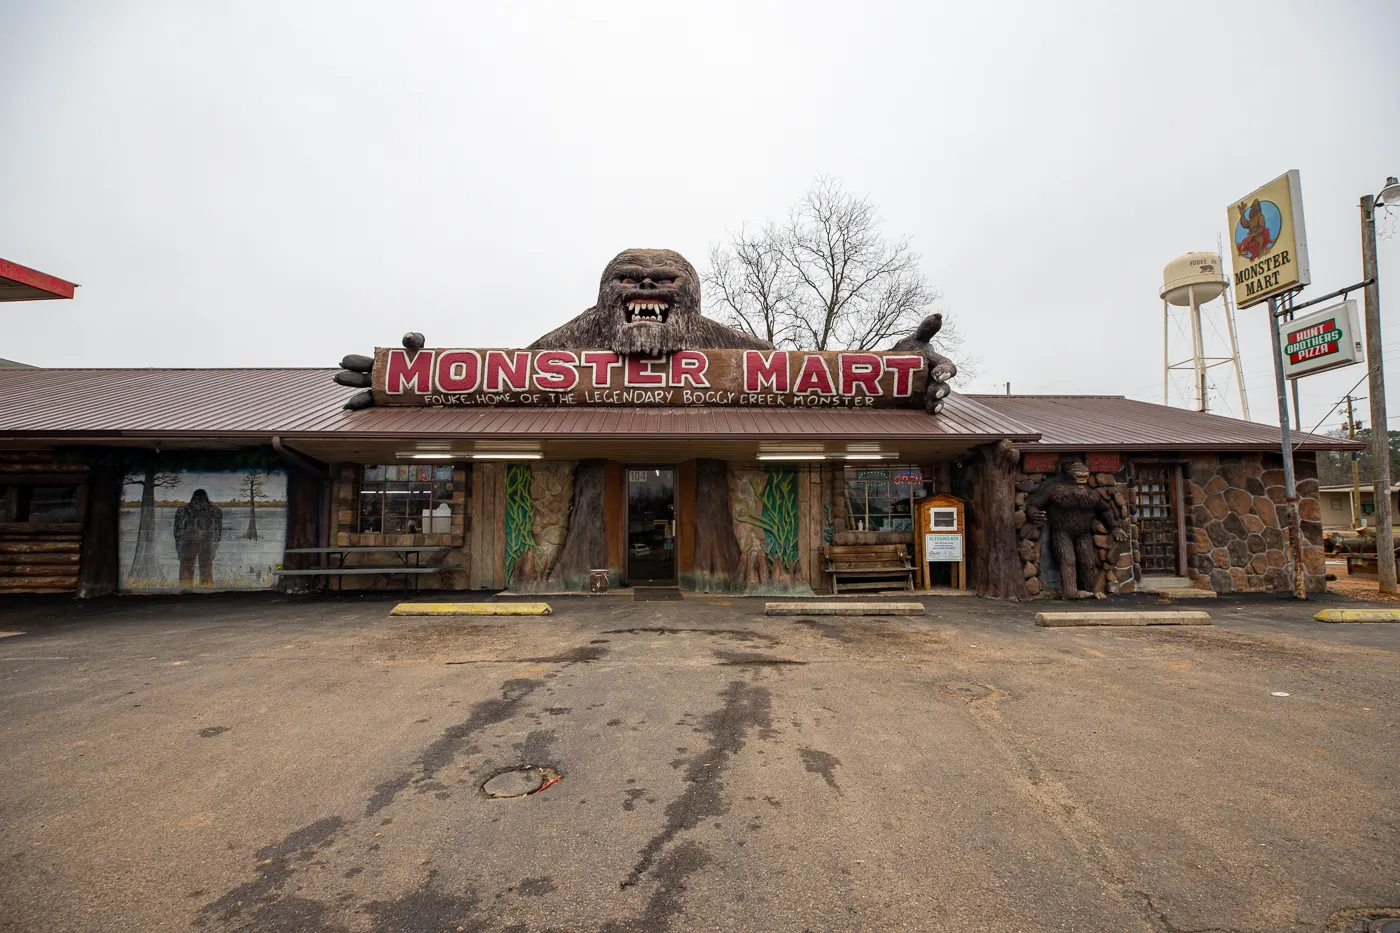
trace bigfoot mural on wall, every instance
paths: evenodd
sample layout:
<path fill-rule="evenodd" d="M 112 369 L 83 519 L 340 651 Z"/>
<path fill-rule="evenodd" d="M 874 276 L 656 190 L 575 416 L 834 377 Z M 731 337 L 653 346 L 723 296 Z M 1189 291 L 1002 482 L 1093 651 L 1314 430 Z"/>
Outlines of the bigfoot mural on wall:
<path fill-rule="evenodd" d="M 1044 485 L 1026 501 L 1027 520 L 1039 524 L 1048 520 L 1052 556 L 1058 565 L 1064 597 L 1070 599 L 1095 597 L 1103 598 L 1104 594 L 1096 591 L 1096 579 L 1099 562 L 1098 551 L 1093 539 L 1095 518 L 1102 524 L 1108 534 L 1121 539 L 1123 531 L 1116 528 L 1113 504 L 1088 485 L 1090 472 L 1083 463 L 1075 461 L 1063 465 L 1063 482 Z"/>
<path fill-rule="evenodd" d="M 118 520 L 118 556 L 124 571 L 118 587 L 126 592 L 181 592 L 271 588 L 278 582 L 274 571 L 282 564 L 287 522 L 287 475 L 284 470 L 259 467 L 181 469 L 178 465 L 173 468 L 144 467 L 127 472 Z"/>
<path fill-rule="evenodd" d="M 181 586 L 194 586 L 194 574 L 197 563 L 200 586 L 211 586 L 213 582 L 213 568 L 216 552 L 222 537 L 223 511 L 211 502 L 205 489 L 195 489 L 188 503 L 175 510 L 173 530 L 178 560 L 178 581 Z"/>
<path fill-rule="evenodd" d="M 530 350 L 606 350 L 627 357 L 662 357 L 685 350 L 773 350 L 772 344 L 703 316 L 700 279 L 692 265 L 679 253 L 663 249 L 628 249 L 615 256 L 603 270 L 595 305 L 529 345 Z M 710 590 L 808 589 L 796 560 L 797 523 L 796 476 L 782 470 L 757 471 L 701 460 L 697 466 L 694 580 Z M 583 461 L 572 483 L 549 473 L 545 464 L 518 467 L 514 513 L 508 512 L 509 578 L 513 587 L 585 588 L 589 568 L 606 566 L 602 461 Z M 932 342 L 942 326 L 942 316 L 934 313 L 891 350 L 924 356 L 927 374 L 923 387 L 914 389 L 928 414 L 937 414 L 950 392 L 948 383 L 957 373 L 956 365 L 933 349 Z M 374 356 L 353 354 L 344 357 L 334 381 L 359 390 L 343 406 L 352 411 L 374 406 Z M 541 523 L 535 485 L 543 482 L 572 492 L 571 509 Z M 411 331 L 402 340 L 411 358 L 426 346 L 423 335 Z M 556 540 L 568 522 L 562 545 Z"/>

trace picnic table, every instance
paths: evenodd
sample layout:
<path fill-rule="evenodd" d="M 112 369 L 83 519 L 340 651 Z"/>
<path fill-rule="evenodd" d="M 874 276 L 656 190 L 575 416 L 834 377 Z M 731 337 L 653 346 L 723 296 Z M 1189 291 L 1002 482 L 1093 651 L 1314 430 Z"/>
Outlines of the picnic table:
<path fill-rule="evenodd" d="M 342 546 L 319 548 L 294 548 L 285 550 L 284 554 L 320 554 L 336 558 L 336 563 L 329 566 L 305 569 L 280 569 L 273 572 L 279 577 L 300 576 L 333 576 L 381 574 L 403 576 L 405 593 L 409 593 L 409 581 L 414 581 L 413 590 L 417 590 L 417 577 L 424 574 L 437 573 L 443 568 L 439 565 L 423 566 L 420 561 L 423 554 L 442 553 L 452 549 L 446 546 Z M 348 554 L 375 553 L 390 554 L 398 558 L 398 564 L 390 563 L 345 567 L 345 559 Z M 414 563 L 408 563 L 411 554 Z"/>

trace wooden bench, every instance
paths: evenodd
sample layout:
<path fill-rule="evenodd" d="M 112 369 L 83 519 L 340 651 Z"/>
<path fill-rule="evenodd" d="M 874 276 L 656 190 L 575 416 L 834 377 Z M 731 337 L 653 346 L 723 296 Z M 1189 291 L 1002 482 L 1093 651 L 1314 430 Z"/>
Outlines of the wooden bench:
<path fill-rule="evenodd" d="M 417 589 L 415 577 L 439 572 L 448 568 L 443 565 L 421 566 L 421 554 L 445 553 L 451 548 L 440 546 L 423 547 L 367 546 L 286 549 L 284 554 L 313 554 L 339 558 L 334 565 L 305 569 L 280 569 L 273 572 L 277 577 L 305 576 L 334 576 L 338 578 L 348 575 L 403 575 L 405 594 L 409 593 L 409 581 L 414 578 L 414 589 Z M 399 564 L 359 565 L 345 566 L 346 555 L 359 553 L 391 554 L 399 559 Z M 414 564 L 408 564 L 409 554 L 413 556 Z"/>
<path fill-rule="evenodd" d="M 914 567 L 908 555 L 907 546 L 902 544 L 852 545 L 822 547 L 824 572 L 830 576 L 833 595 L 840 592 L 841 578 L 855 578 L 845 584 L 847 589 L 890 589 L 893 581 L 898 579 L 903 589 L 912 591 Z"/>

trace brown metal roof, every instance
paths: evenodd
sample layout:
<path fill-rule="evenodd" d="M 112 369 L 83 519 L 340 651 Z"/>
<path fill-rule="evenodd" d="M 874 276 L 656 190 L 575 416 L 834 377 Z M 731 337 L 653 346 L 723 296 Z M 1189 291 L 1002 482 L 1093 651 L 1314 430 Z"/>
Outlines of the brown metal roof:
<path fill-rule="evenodd" d="M 1002 437 L 1030 441 L 1038 432 L 967 397 L 952 396 L 944 412 L 934 419 L 917 410 L 879 409 L 683 408 L 375 408 L 346 413 L 341 406 L 351 391 L 332 383 L 330 369 L 37 369 L 0 371 L 0 435 L 62 439 L 220 437 L 253 441 L 278 434 L 284 438 L 393 439 L 430 437 L 540 439 L 553 437 L 654 439 L 717 436 L 740 438 L 870 439 L 893 438 L 975 443 Z"/>
<path fill-rule="evenodd" d="M 1081 396 L 975 395 L 975 400 L 1009 417 L 1035 427 L 1042 434 L 1040 441 L 1024 447 L 1056 451 L 1149 451 L 1192 450 L 1269 451 L 1279 449 L 1280 437 L 1278 427 L 1114 396 Z M 1364 444 L 1340 438 L 1294 433 L 1293 441 L 1296 450 L 1343 450 L 1364 449 Z"/>
<path fill-rule="evenodd" d="M 403 407 L 347 412 L 340 407 L 351 391 L 331 382 L 331 369 L 0 369 L 0 439 L 47 439 L 55 442 L 223 440 L 227 443 L 266 443 L 273 434 L 292 441 L 391 443 L 414 438 L 513 441 L 559 440 L 576 446 L 603 439 L 679 443 L 726 439 L 738 441 L 887 441 L 912 450 L 915 442 L 947 449 L 1004 437 L 1040 450 L 1274 450 L 1279 444 L 1276 427 L 1111 396 L 951 396 L 944 412 L 936 419 L 908 409 L 664 408 L 425 408 Z M 1342 439 L 1307 434 L 1300 449 L 1361 450 L 1362 445 Z"/>

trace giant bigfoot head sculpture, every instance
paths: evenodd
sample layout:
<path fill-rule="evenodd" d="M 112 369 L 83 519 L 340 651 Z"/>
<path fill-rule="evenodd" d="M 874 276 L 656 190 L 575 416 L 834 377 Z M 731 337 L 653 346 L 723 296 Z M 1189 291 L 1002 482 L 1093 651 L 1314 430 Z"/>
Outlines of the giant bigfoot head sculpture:
<path fill-rule="evenodd" d="M 676 251 L 661 249 L 632 249 L 621 252 L 609 262 L 601 276 L 595 314 L 616 330 L 610 348 L 624 354 L 658 355 L 696 346 L 691 339 L 694 322 L 700 317 L 700 284 L 695 270 L 687 260 Z"/>
<path fill-rule="evenodd" d="M 769 343 L 703 316 L 700 311 L 700 281 L 692 265 L 680 254 L 666 249 L 630 249 L 616 255 L 603 270 L 596 305 L 532 343 L 530 349 L 608 349 L 625 355 L 660 356 L 680 350 L 740 348 L 771 349 Z"/>

